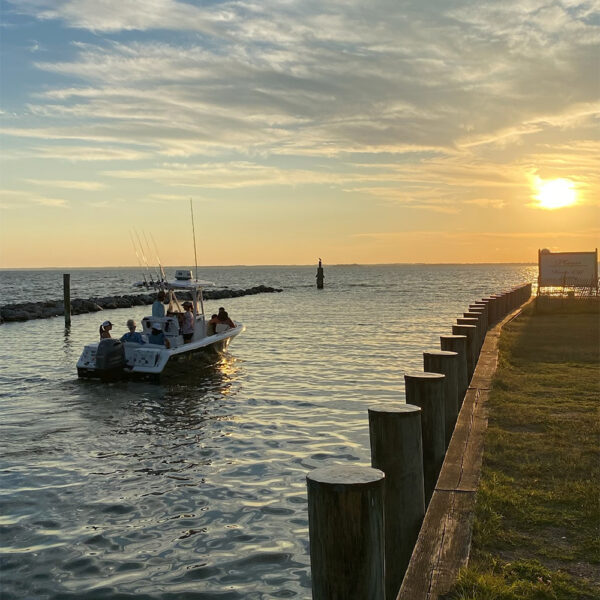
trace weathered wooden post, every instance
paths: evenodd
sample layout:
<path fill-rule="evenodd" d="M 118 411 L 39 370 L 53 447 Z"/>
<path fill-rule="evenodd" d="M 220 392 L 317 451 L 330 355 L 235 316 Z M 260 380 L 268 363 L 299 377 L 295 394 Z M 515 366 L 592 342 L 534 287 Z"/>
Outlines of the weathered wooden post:
<path fill-rule="evenodd" d="M 476 302 L 469 305 L 469 312 L 477 312 L 481 314 L 483 322 L 484 334 L 487 332 L 488 326 L 488 307 L 486 303 L 480 302 Z"/>
<path fill-rule="evenodd" d="M 440 373 L 445 376 L 444 382 L 445 430 L 445 448 L 447 449 L 454 430 L 460 407 L 458 399 L 458 357 L 457 352 L 441 350 L 431 350 L 423 353 L 425 372 Z"/>
<path fill-rule="evenodd" d="M 491 298 L 484 298 L 478 302 L 486 306 L 487 327 L 488 329 L 492 326 L 494 322 L 493 315 L 493 302 Z"/>
<path fill-rule="evenodd" d="M 475 326 L 475 332 L 473 348 L 472 349 L 474 357 L 473 368 L 474 369 L 478 359 L 480 348 L 480 331 L 479 320 L 474 318 L 459 317 L 456 321 L 458 325 L 471 325 Z"/>
<path fill-rule="evenodd" d="M 63 274 L 63 294 L 64 314 L 65 326 L 68 327 L 71 325 L 71 313 L 70 290 L 70 274 Z"/>
<path fill-rule="evenodd" d="M 482 302 L 487 303 L 488 307 L 488 326 L 494 325 L 497 321 L 497 299 L 491 295 L 490 297 L 482 299 Z"/>
<path fill-rule="evenodd" d="M 425 512 L 422 435 L 421 428 L 421 408 L 407 404 L 369 406 L 369 424 L 372 467 L 379 469 L 385 473 L 384 515 L 385 531 L 385 584 L 387 600 L 395 600 L 417 539 Z"/>
<path fill-rule="evenodd" d="M 440 346 L 442 350 L 455 352 L 457 355 L 457 378 L 458 400 L 459 412 L 464 399 L 468 386 L 469 382 L 467 362 L 467 335 L 442 335 L 440 338 Z"/>
<path fill-rule="evenodd" d="M 322 265 L 322 261 L 320 257 L 319 260 L 316 278 L 317 280 L 317 289 L 323 289 L 324 285 L 324 271 Z"/>
<path fill-rule="evenodd" d="M 472 377 L 477 360 L 476 356 L 474 352 L 476 332 L 477 329 L 475 325 L 461 325 L 457 324 L 452 326 L 452 333 L 455 335 L 463 335 L 467 337 L 466 346 L 467 370 L 468 380 L 468 384 Z"/>
<path fill-rule="evenodd" d="M 309 531 L 313 600 L 346 600 L 350 598 L 361 598 L 372 600 L 384 600 L 384 546 L 383 511 L 384 473 L 377 469 L 366 467 L 337 465 L 314 470 L 307 475 Z"/>
<path fill-rule="evenodd" d="M 422 409 L 421 417 L 423 456 L 425 502 L 427 507 L 432 496 L 445 455 L 445 418 L 444 395 L 444 375 L 436 373 L 415 372 L 405 374 L 406 403 L 418 406 Z"/>
<path fill-rule="evenodd" d="M 463 313 L 463 318 L 471 318 L 476 319 L 477 322 L 476 325 L 478 329 L 478 338 L 479 348 L 480 350 L 485 338 L 486 331 L 484 327 L 484 319 L 482 313 L 473 309 Z"/>
<path fill-rule="evenodd" d="M 496 320 L 498 322 L 502 320 L 505 315 L 505 311 L 504 308 L 505 302 L 504 298 L 502 294 L 495 294 L 490 297 L 495 300 L 495 306 L 494 304 Z"/>

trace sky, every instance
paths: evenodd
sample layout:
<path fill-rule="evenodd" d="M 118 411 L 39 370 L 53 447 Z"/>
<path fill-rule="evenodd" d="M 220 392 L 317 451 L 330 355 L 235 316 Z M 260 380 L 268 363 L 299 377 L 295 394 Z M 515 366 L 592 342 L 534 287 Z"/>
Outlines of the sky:
<path fill-rule="evenodd" d="M 137 265 L 139 251 L 154 246 L 163 265 L 193 265 L 192 203 L 199 265 L 270 264 L 360 263 L 536 262 L 539 247 L 559 251 L 594 250 L 600 238 L 600 2 L 596 0 L 411 1 L 301 0 L 0 0 L 0 268 Z"/>

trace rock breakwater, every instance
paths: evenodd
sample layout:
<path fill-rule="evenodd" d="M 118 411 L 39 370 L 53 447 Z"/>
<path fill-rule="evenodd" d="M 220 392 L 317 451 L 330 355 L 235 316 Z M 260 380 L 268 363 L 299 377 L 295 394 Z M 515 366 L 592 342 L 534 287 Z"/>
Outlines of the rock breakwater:
<path fill-rule="evenodd" d="M 85 299 L 72 299 L 71 304 L 71 314 L 75 315 L 119 308 L 129 308 L 134 306 L 149 305 L 153 303 L 156 298 L 156 293 L 132 294 L 131 295 L 96 297 Z M 64 315 L 64 305 L 62 300 L 40 302 L 32 302 L 9 304 L 0 307 L 0 323 L 55 317 Z M 203 295 L 205 300 L 233 298 L 248 295 L 267 293 L 281 292 L 281 289 L 260 285 L 251 288 L 238 290 L 232 289 L 204 290 Z M 176 296 L 181 301 L 191 299 L 191 294 L 187 292 L 177 292 Z"/>

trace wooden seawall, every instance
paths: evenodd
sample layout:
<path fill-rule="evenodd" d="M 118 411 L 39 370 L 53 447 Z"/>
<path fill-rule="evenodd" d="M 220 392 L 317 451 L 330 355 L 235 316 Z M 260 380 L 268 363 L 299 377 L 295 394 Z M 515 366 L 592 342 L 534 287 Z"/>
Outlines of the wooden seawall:
<path fill-rule="evenodd" d="M 449 590 L 469 556 L 476 493 L 479 483 L 487 418 L 485 408 L 498 359 L 498 342 L 502 326 L 517 315 L 531 296 L 531 284 L 524 284 L 469 305 L 468 317 L 459 317 L 451 335 L 440 335 L 441 350 L 423 352 L 424 370 L 405 374 L 405 404 L 402 410 L 393 405 L 369 408 L 370 422 L 377 411 L 382 420 L 380 426 L 370 423 L 372 467 L 332 467 L 325 474 L 317 473 L 320 482 L 331 489 L 339 523 L 327 515 L 327 503 L 317 501 L 319 495 L 308 474 L 309 515 L 313 600 L 433 600 Z M 383 475 L 383 502 L 374 502 L 356 482 L 366 478 L 379 481 Z M 414 414 L 421 443 L 397 420 L 410 412 Z M 367 570 L 347 567 L 368 562 L 379 566 Z M 346 542 L 336 541 L 340 530 L 351 535 Z M 371 521 L 385 526 L 371 528 Z M 330 529 L 323 527 L 321 523 L 330 523 Z"/>
<path fill-rule="evenodd" d="M 396 600 L 434 600 L 448 591 L 455 581 L 460 569 L 467 564 L 470 550 L 475 499 L 480 477 L 487 420 L 486 403 L 498 362 L 498 344 L 502 326 L 520 313 L 523 308 L 518 308 L 493 327 L 488 330 L 473 376 L 467 391 L 443 465 L 405 576 Z"/>

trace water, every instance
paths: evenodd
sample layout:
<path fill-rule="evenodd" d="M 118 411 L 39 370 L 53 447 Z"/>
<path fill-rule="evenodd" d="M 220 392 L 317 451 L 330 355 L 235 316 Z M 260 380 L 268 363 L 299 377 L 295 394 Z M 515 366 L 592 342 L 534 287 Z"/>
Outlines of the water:
<path fill-rule="evenodd" d="M 206 302 L 211 312 L 224 303 L 231 316 L 244 322 L 248 330 L 232 342 L 228 354 L 212 363 L 192 362 L 189 373 L 156 384 L 129 382 L 106 384 L 76 379 L 75 363 L 85 343 L 96 339 L 99 322 L 109 316 L 116 332 L 125 331 L 125 320 L 145 316 L 148 306 L 73 317 L 71 331 L 65 331 L 63 318 L 0 325 L 0 527 L 2 599 L 240 599 L 311 598 L 305 477 L 311 469 L 333 464 L 370 464 L 367 407 L 379 402 L 403 402 L 403 372 L 422 368 L 422 350 L 439 347 L 439 334 L 451 333 L 451 325 L 472 301 L 535 278 L 537 267 L 520 265 L 471 265 L 449 266 L 401 265 L 325 267 L 325 290 L 315 290 L 315 267 L 252 267 L 201 269 L 200 277 L 241 289 L 261 284 L 283 288 L 284 292 Z M 1 271 L 2 303 L 61 298 L 62 271 Z M 72 270 L 72 297 L 129 293 L 138 274 L 131 269 Z"/>

